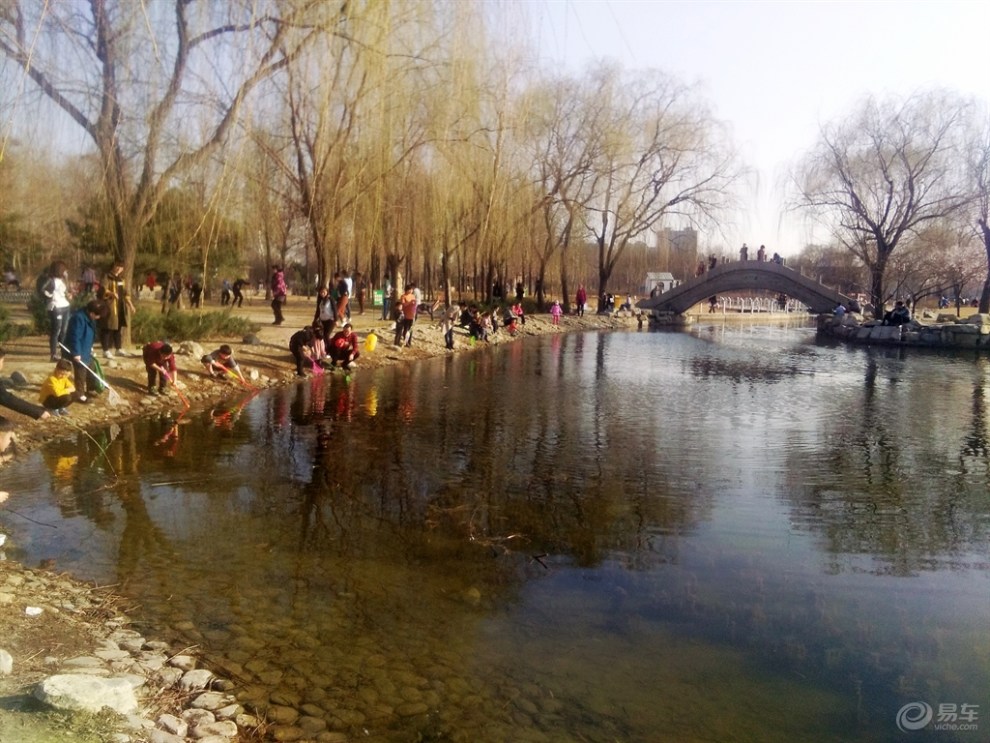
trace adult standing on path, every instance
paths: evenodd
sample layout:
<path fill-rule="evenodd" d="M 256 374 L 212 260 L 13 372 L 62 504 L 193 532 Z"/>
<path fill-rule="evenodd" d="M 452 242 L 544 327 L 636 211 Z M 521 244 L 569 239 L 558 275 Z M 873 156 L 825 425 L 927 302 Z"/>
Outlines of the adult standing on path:
<path fill-rule="evenodd" d="M 356 292 L 359 310 L 359 314 L 364 314 L 365 308 L 365 302 L 367 294 L 367 282 L 362 273 L 359 272 L 355 274 Z"/>
<path fill-rule="evenodd" d="M 350 314 L 349 307 L 349 299 L 351 291 L 351 285 L 346 271 L 342 274 L 338 272 L 334 276 L 337 298 L 336 316 L 339 322 L 343 323 L 348 319 Z"/>
<path fill-rule="evenodd" d="M 135 309 L 127 290 L 123 276 L 124 266 L 119 261 L 114 263 L 110 270 L 104 278 L 101 298 L 105 304 L 105 311 L 100 321 L 101 337 L 101 344 L 105 358 L 113 358 L 115 352 L 119 355 L 128 355 L 122 348 L 122 333 L 128 322 L 128 317 Z"/>
<path fill-rule="evenodd" d="M 413 329 L 418 307 L 418 302 L 413 285 L 407 285 L 403 294 L 399 299 L 399 307 L 400 311 L 396 326 L 395 346 L 410 346 L 413 334 Z"/>
<path fill-rule="evenodd" d="M 274 320 L 273 325 L 280 326 L 284 322 L 284 318 L 282 308 L 286 301 L 287 295 L 287 288 L 284 276 L 284 272 L 281 266 L 275 265 L 273 269 L 270 286 L 272 294 L 272 301 L 271 305 L 274 315 Z"/>
<path fill-rule="evenodd" d="M 317 295 L 316 306 L 316 310 L 314 316 L 314 325 L 319 324 L 322 330 L 324 338 L 329 338 L 334 331 L 336 323 L 336 311 L 335 304 L 330 294 L 329 290 L 325 287 L 320 287 Z"/>
<path fill-rule="evenodd" d="M 47 301 L 46 305 L 50 322 L 50 351 L 51 361 L 57 361 L 60 356 L 60 343 L 64 342 L 71 311 L 70 304 L 71 292 L 68 287 L 67 270 L 65 263 L 61 261 L 55 261 L 51 266 L 49 278 L 42 289 Z"/>
<path fill-rule="evenodd" d="M 390 313 L 394 298 L 394 288 L 388 275 L 385 274 L 382 292 L 382 297 L 383 301 L 382 306 L 382 314 L 381 318 L 384 322 L 390 319 Z"/>
<path fill-rule="evenodd" d="M 587 293 L 583 284 L 580 284 L 577 291 L 576 296 L 577 314 L 579 317 L 584 316 L 585 308 L 587 301 Z"/>
<path fill-rule="evenodd" d="M 87 402 L 87 391 L 95 385 L 95 380 L 89 380 L 90 374 L 86 367 L 91 367 L 93 362 L 93 348 L 97 332 L 97 323 L 107 310 L 106 302 L 92 299 L 86 306 L 75 311 L 70 318 L 65 343 L 73 363 L 76 393 L 78 402 Z"/>

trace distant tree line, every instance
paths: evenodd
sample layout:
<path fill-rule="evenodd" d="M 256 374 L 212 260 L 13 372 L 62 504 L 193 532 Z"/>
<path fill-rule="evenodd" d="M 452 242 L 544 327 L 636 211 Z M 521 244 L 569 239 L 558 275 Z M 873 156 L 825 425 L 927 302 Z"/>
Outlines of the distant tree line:
<path fill-rule="evenodd" d="M 698 92 L 660 71 L 629 71 L 604 62 L 577 74 L 541 70 L 519 27 L 503 28 L 485 3 L 293 0 L 165 0 L 153 3 L 108 0 L 56 4 L 8 0 L 0 6 L 0 80 L 7 96 L 0 99 L 13 133 L 0 142 L 0 261 L 37 267 L 59 257 L 81 263 L 122 259 L 128 281 L 152 269 L 204 277 L 265 276 L 271 264 L 292 265 L 304 281 L 325 284 L 337 269 L 359 270 L 377 287 L 385 276 L 490 301 L 494 289 L 521 281 L 542 307 L 548 295 L 568 300 L 579 282 L 600 293 L 635 289 L 647 265 L 649 234 L 665 224 L 689 224 L 716 238 L 748 181 L 727 131 Z M 940 267 L 983 246 L 982 303 L 990 303 L 988 209 L 988 119 L 985 108 L 936 90 L 901 100 L 864 102 L 856 115 L 825 127 L 794 175 L 792 204 L 830 229 L 830 248 L 841 248 L 869 273 L 868 292 L 879 302 L 907 281 L 907 256 L 926 254 Z M 90 150 L 61 155 L 26 137 L 31 118 L 59 116 L 86 135 Z"/>

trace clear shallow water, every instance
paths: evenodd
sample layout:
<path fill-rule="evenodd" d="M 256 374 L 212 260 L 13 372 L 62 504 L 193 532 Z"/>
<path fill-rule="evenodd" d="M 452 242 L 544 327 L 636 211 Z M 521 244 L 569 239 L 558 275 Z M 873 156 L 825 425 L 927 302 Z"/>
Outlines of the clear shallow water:
<path fill-rule="evenodd" d="M 85 435 L 26 457 L 1 475 L 15 498 L 0 519 L 28 565 L 49 558 L 77 576 L 116 584 L 140 605 L 137 615 L 157 633 L 200 648 L 243 687 L 244 701 L 293 709 L 357 740 L 570 741 L 985 740 L 990 729 L 990 506 L 987 400 L 990 365 L 985 359 L 818 346 L 807 328 L 700 326 L 695 332 L 563 335 L 415 366 L 326 377 L 175 421 L 144 420 L 97 435 L 106 455 Z M 974 730 L 899 732 L 896 712 L 913 701 L 947 712 L 978 704 Z"/>

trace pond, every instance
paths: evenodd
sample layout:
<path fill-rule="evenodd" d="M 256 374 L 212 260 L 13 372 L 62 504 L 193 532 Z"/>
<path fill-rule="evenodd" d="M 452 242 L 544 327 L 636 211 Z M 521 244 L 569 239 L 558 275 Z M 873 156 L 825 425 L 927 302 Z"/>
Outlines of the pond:
<path fill-rule="evenodd" d="M 985 740 L 990 728 L 990 422 L 986 413 L 990 362 L 977 356 L 849 348 L 818 343 L 810 327 L 700 325 L 692 331 L 552 335 L 435 361 L 323 377 L 185 416 L 144 419 L 46 447 L 3 471 L 3 488 L 15 494 L 2 522 L 28 566 L 45 559 L 78 577 L 117 585 L 150 635 L 197 647 L 218 671 L 238 682 L 242 701 L 367 741 L 780 741 Z"/>

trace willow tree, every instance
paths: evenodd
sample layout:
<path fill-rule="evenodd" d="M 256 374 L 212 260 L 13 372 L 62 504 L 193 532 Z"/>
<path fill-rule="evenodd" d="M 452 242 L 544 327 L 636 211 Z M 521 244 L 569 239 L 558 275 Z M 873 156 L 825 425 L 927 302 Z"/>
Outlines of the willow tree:
<path fill-rule="evenodd" d="M 970 201 L 971 193 L 961 183 L 963 152 L 960 144 L 970 106 L 964 101 L 940 91 L 919 93 L 902 100 L 867 99 L 849 116 L 822 128 L 817 143 L 801 162 L 796 173 L 796 205 L 807 211 L 831 231 L 837 240 L 863 262 L 870 274 L 870 296 L 877 313 L 882 312 L 886 295 L 884 285 L 888 262 L 900 244 L 934 222 L 950 219 Z"/>
<path fill-rule="evenodd" d="M 645 234 L 663 220 L 677 217 L 692 223 L 713 222 L 732 201 L 732 188 L 742 174 L 723 127 L 712 115 L 707 105 L 685 86 L 658 71 L 624 73 L 614 67 L 604 66 L 592 71 L 589 81 L 599 99 L 604 114 L 596 119 L 598 144 L 593 170 L 593 183 L 583 219 L 597 246 L 598 296 L 605 295 L 613 270 L 632 241 Z"/>
<path fill-rule="evenodd" d="M 349 260 L 352 268 L 364 269 L 372 248 L 358 245 L 356 235 L 368 233 L 356 220 L 379 220 L 384 204 L 375 202 L 382 180 L 421 145 L 424 128 L 420 119 L 421 67 L 428 66 L 426 53 L 434 35 L 434 4 L 422 1 L 401 3 L 366 0 L 344 4 L 338 28 L 326 29 L 311 51 L 287 69 L 283 90 L 285 117 L 284 127 L 290 146 L 289 157 L 278 161 L 294 183 L 297 202 L 315 249 L 322 283 L 334 269 Z"/>
<path fill-rule="evenodd" d="M 137 3 L 126 0 L 91 0 L 74 3 L 41 3 L 7 0 L 0 5 L 0 51 L 56 107 L 85 132 L 98 153 L 105 191 L 113 219 L 116 257 L 124 263 L 126 280 L 131 280 L 140 236 L 168 188 L 222 148 L 254 90 L 296 57 L 335 12 L 318 0 L 230 0 L 224 3 L 184 0 Z M 15 71 L 8 67 L 3 71 L 8 82 Z"/>

